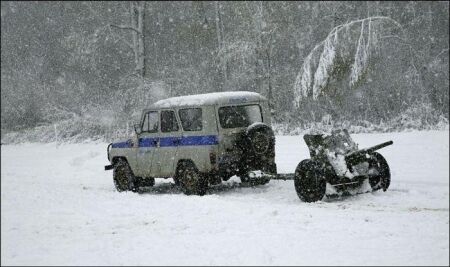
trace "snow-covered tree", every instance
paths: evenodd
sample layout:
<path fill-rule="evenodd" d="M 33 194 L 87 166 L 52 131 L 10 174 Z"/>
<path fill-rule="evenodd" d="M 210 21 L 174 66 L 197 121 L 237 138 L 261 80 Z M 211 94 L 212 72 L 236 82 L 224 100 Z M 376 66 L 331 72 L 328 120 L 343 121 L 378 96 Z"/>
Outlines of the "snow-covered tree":
<path fill-rule="evenodd" d="M 300 100 L 310 96 L 315 99 L 326 90 L 331 78 L 339 79 L 348 78 L 348 88 L 354 88 L 360 83 L 368 69 L 372 53 L 379 53 L 378 49 L 379 35 L 400 30 L 401 35 L 403 32 L 403 28 L 398 22 L 388 17 L 376 16 L 349 22 L 335 27 L 322 42 L 316 45 L 304 60 L 302 67 L 296 78 L 294 86 L 294 105 L 298 107 Z M 341 71 L 344 69 L 350 69 L 346 72 Z M 336 77 L 340 75 L 344 77 Z"/>

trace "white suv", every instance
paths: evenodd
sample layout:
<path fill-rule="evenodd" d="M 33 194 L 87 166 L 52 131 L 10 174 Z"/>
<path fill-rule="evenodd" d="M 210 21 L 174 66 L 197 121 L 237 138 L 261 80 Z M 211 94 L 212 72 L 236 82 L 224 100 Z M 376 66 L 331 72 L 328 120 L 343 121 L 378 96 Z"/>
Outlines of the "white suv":
<path fill-rule="evenodd" d="M 126 141 L 109 144 L 107 149 L 108 159 L 112 165 L 105 166 L 105 170 L 113 169 L 113 178 L 115 186 L 118 191 L 135 190 L 142 186 L 153 186 L 155 177 L 166 178 L 173 177 L 176 184 L 180 186 L 185 194 L 205 194 L 208 184 L 218 184 L 234 175 L 238 175 L 242 182 L 252 185 L 263 184 L 269 182 L 271 175 L 276 174 L 275 153 L 275 138 L 271 126 L 271 116 L 266 98 L 257 93 L 241 91 L 243 92 L 226 92 L 174 97 L 158 101 L 149 108 L 143 111 L 140 124 L 135 125 L 135 137 Z"/>

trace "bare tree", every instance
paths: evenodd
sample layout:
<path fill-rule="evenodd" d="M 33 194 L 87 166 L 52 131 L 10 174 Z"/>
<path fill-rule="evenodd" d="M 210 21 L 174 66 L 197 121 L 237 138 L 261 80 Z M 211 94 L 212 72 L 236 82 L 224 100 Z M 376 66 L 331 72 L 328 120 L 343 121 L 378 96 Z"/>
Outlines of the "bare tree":
<path fill-rule="evenodd" d="M 256 27 L 257 36 L 258 36 L 257 43 L 258 41 L 257 48 L 259 57 L 263 59 L 263 77 L 267 84 L 267 95 L 270 108 L 274 107 L 273 93 L 272 82 L 272 75 L 273 63 L 272 59 L 273 51 L 274 45 L 273 47 L 274 36 L 278 26 L 275 21 L 270 18 L 269 14 L 269 10 L 268 6 L 270 2 L 259 1 L 256 7 L 257 12 L 254 18 L 254 23 Z"/>
<path fill-rule="evenodd" d="M 223 20 L 221 12 L 221 6 L 219 2 L 215 0 L 215 13 L 216 31 L 217 37 L 218 51 L 221 51 L 224 45 L 223 21 Z M 224 76 L 224 79 L 225 83 L 228 79 L 227 74 L 227 64 L 220 64 L 221 70 Z"/>
<path fill-rule="evenodd" d="M 145 64 L 145 51 L 144 30 L 145 8 L 146 1 L 130 1 L 129 11 L 129 24 L 122 25 L 110 24 L 110 26 L 120 29 L 125 30 L 130 32 L 132 36 L 132 42 L 131 44 L 127 42 L 129 46 L 130 46 L 134 53 L 135 69 L 136 74 L 141 78 L 144 78 L 146 73 Z"/>

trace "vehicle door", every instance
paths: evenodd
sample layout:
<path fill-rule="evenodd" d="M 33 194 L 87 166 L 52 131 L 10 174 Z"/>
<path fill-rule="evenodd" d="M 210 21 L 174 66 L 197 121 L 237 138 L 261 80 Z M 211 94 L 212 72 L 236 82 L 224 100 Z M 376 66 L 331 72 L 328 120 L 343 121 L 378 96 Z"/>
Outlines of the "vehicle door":
<path fill-rule="evenodd" d="M 199 171 L 206 172 L 211 170 L 211 157 L 214 156 L 212 160 L 214 163 L 216 160 L 217 151 L 215 148 L 218 142 L 217 137 L 217 128 L 215 121 L 214 106 L 205 106 L 201 107 L 184 107 L 179 109 L 178 112 L 183 132 L 181 137 L 182 139 L 181 144 L 178 148 L 177 154 L 177 158 L 186 159 L 191 159 Z"/>
<path fill-rule="evenodd" d="M 174 172 L 174 167 L 177 150 L 181 140 L 181 128 L 178 121 L 175 111 L 171 109 L 160 110 L 160 145 L 158 151 L 158 158 L 157 162 L 159 163 L 160 173 L 161 177 L 171 177 Z"/>
<path fill-rule="evenodd" d="M 159 111 L 147 111 L 144 115 L 141 126 L 141 133 L 138 140 L 138 148 L 137 157 L 138 167 L 142 176 L 147 177 L 154 177 L 155 173 L 154 159 L 157 157 L 156 152 L 159 142 Z"/>

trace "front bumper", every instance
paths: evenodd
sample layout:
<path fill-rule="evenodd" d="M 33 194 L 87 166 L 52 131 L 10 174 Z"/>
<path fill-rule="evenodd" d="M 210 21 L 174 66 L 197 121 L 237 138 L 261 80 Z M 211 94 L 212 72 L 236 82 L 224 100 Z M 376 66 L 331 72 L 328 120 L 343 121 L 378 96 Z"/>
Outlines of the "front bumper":
<path fill-rule="evenodd" d="M 108 170 L 110 170 L 114 168 L 114 165 L 107 165 L 105 166 L 104 167 L 105 171 Z"/>

